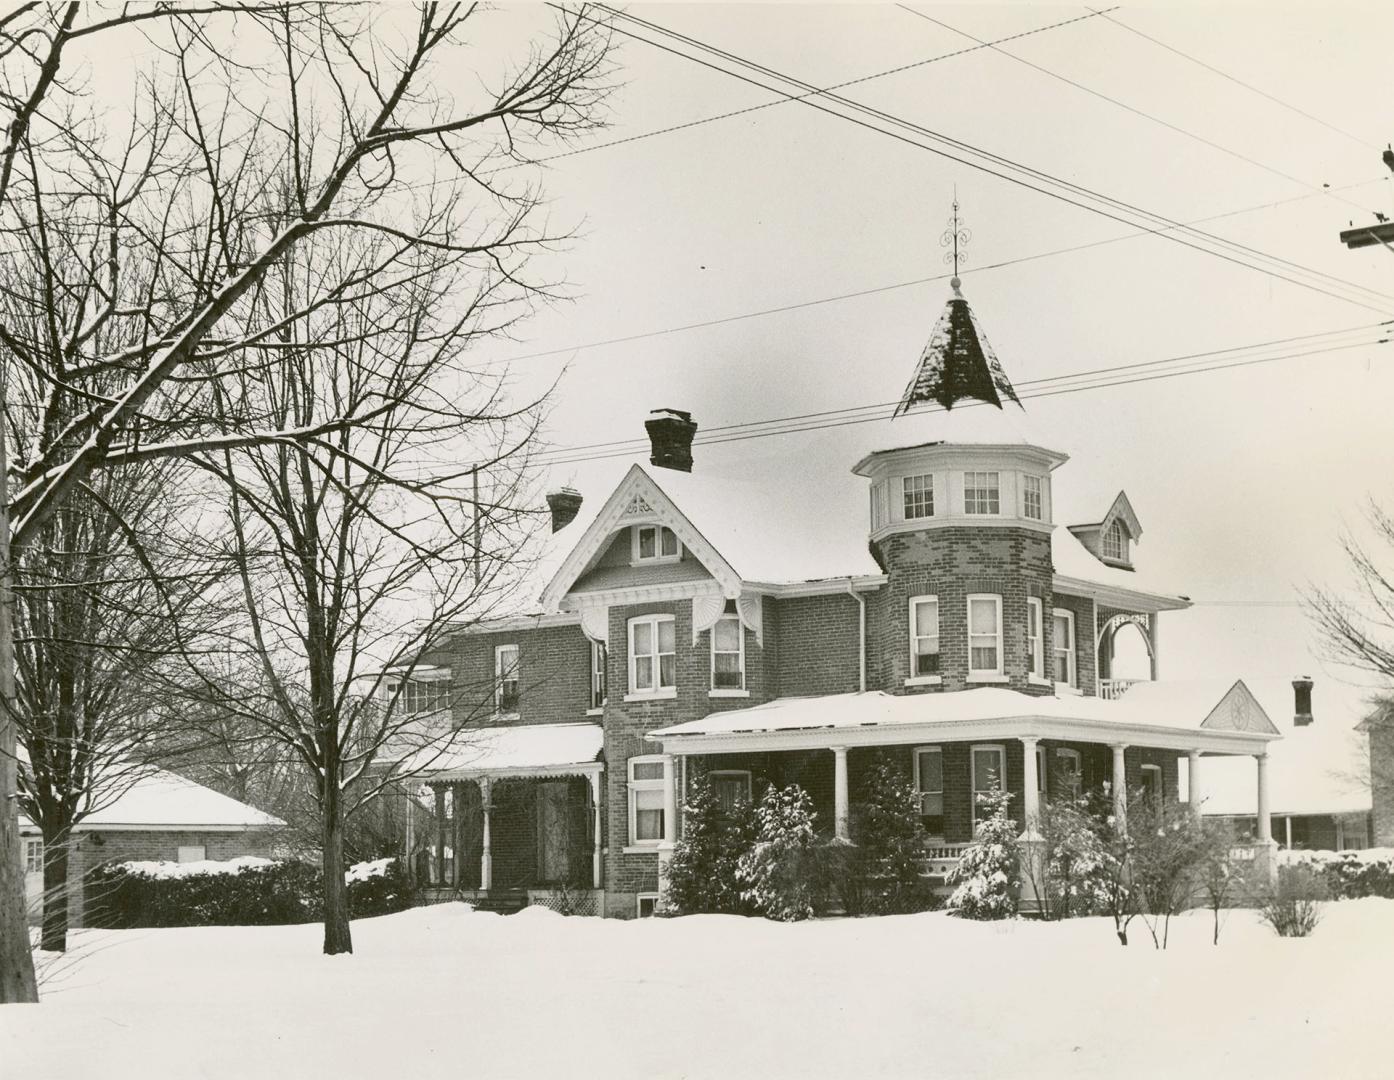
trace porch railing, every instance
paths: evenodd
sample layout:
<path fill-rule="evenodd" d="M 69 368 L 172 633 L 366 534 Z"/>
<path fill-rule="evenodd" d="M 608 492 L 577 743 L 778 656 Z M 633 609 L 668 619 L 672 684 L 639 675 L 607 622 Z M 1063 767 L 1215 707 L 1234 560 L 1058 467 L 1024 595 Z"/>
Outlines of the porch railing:
<path fill-rule="evenodd" d="M 969 846 L 965 841 L 960 843 L 934 843 L 926 845 L 924 860 L 925 872 L 931 876 L 944 877 L 958 864 L 963 851 Z"/>
<path fill-rule="evenodd" d="M 1100 697 L 1106 700 L 1119 700 L 1130 687 L 1143 680 L 1123 679 L 1100 679 L 1098 683 L 1098 692 Z"/>

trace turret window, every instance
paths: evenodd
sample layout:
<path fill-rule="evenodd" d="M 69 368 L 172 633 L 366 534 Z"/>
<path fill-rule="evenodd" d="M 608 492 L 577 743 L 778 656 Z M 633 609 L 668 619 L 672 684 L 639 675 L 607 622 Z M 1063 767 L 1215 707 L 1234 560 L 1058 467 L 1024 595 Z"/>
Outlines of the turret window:
<path fill-rule="evenodd" d="M 1024 475 L 1023 498 L 1023 513 L 1026 518 L 1034 520 L 1043 520 L 1042 478 L 1038 476 Z"/>
<path fill-rule="evenodd" d="M 1074 687 L 1077 683 L 1075 657 L 1075 622 L 1073 612 L 1062 609 L 1053 609 L 1053 639 L 1054 681 L 1058 684 Z"/>
<path fill-rule="evenodd" d="M 1028 646 L 1029 674 L 1037 680 L 1044 681 L 1042 623 L 1043 625 L 1043 603 L 1040 598 L 1030 597 L 1027 602 L 1028 606 Z"/>
<path fill-rule="evenodd" d="M 912 679 L 930 679 L 940 675 L 939 616 L 937 596 L 911 597 L 909 611 L 909 623 Z"/>
<path fill-rule="evenodd" d="M 999 595 L 971 595 L 967 598 L 968 612 L 969 678 L 990 680 L 1003 674 L 1001 600 Z"/>
<path fill-rule="evenodd" d="M 932 474 L 905 476 L 902 481 L 904 518 L 908 520 L 934 516 L 934 491 Z"/>
<path fill-rule="evenodd" d="M 998 515 L 1000 510 L 999 473 L 995 472 L 965 472 L 964 477 L 964 513 L 971 515 Z"/>

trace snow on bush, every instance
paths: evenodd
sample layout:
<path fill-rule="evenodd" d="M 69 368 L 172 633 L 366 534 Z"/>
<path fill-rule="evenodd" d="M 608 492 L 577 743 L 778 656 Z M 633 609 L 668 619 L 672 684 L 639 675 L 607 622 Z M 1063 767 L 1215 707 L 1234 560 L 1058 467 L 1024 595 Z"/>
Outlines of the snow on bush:
<path fill-rule="evenodd" d="M 959 862 L 948 877 L 948 883 L 956 887 L 948 902 L 949 913 L 965 918 L 983 920 L 1012 918 L 1016 912 L 1016 898 L 1019 886 L 1019 850 L 1017 824 L 1006 816 L 1011 795 L 1005 791 L 979 793 L 977 798 L 982 816 L 973 842 L 963 851 Z"/>
<path fill-rule="evenodd" d="M 165 880 L 201 875 L 236 874 L 248 869 L 272 866 L 275 860 L 254 856 L 242 856 L 227 861 L 201 860 L 186 862 L 158 861 L 130 861 L 118 864 L 119 868 L 130 874 L 147 878 Z"/>
<path fill-rule="evenodd" d="M 1279 852 L 1279 866 L 1303 869 L 1321 878 L 1331 896 L 1337 899 L 1348 899 L 1366 897 L 1394 898 L 1394 848 L 1377 848 L 1364 850 L 1349 850 L 1340 852 L 1291 850 Z"/>
<path fill-rule="evenodd" d="M 816 870 L 812 803 L 808 794 L 795 784 L 783 789 L 771 787 L 764 795 L 756 811 L 758 838 L 752 849 L 739 858 L 736 875 L 742 887 L 742 898 L 768 918 L 780 921 L 796 921 L 811 918 L 814 912 Z"/>
<path fill-rule="evenodd" d="M 375 878 L 380 878 L 388 874 L 396 860 L 391 857 L 379 859 L 355 864 L 346 871 L 345 878 L 347 884 L 366 881 Z"/>
<path fill-rule="evenodd" d="M 756 837 L 757 825 L 752 805 L 742 802 L 729 811 L 723 809 L 711 784 L 703 777 L 692 784 L 690 794 L 683 807 L 683 828 L 667 870 L 668 903 L 676 914 L 714 913 L 719 914 L 748 914 L 751 906 L 742 899 L 737 870 L 740 858 L 751 849 Z"/>

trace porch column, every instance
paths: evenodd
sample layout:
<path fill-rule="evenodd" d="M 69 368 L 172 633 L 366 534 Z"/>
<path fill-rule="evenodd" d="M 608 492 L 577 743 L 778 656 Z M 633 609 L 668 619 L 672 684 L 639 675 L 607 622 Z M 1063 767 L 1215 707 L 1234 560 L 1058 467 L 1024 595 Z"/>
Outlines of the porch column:
<path fill-rule="evenodd" d="M 1198 818 L 1202 815 L 1202 797 L 1200 774 L 1200 759 L 1201 755 L 1199 749 L 1193 749 L 1188 752 L 1188 802 L 1192 813 Z"/>
<path fill-rule="evenodd" d="M 592 772 L 588 776 L 592 801 L 593 829 L 592 882 L 592 887 L 598 890 L 601 886 L 602 846 L 601 833 L 601 825 L 600 772 Z"/>
<path fill-rule="evenodd" d="M 1159 612 L 1154 612 L 1149 615 L 1147 632 L 1149 647 L 1150 677 L 1152 681 L 1157 681 L 1159 677 L 1159 661 L 1158 636 Z"/>
<path fill-rule="evenodd" d="M 843 746 L 831 747 L 834 754 L 834 813 L 835 837 L 840 840 L 850 840 L 848 781 L 847 760 L 847 748 Z"/>
<path fill-rule="evenodd" d="M 1023 839 L 1035 839 L 1039 834 L 1040 811 L 1039 800 L 1039 784 L 1037 754 L 1038 739 L 1034 737 L 1021 737 L 1024 756 L 1024 787 L 1023 796 L 1024 820 Z"/>
<path fill-rule="evenodd" d="M 443 886 L 447 884 L 445 874 L 445 800 L 446 796 L 444 786 L 435 786 L 434 791 L 435 823 L 435 847 L 436 857 L 432 885 Z"/>
<path fill-rule="evenodd" d="M 481 796 L 482 822 L 481 861 L 480 886 L 481 891 L 487 893 L 492 887 L 491 824 L 491 793 L 492 785 L 490 777 L 485 776 L 478 779 Z"/>
<path fill-rule="evenodd" d="M 1126 744 L 1112 744 L 1112 778 L 1114 813 L 1120 832 L 1126 828 L 1127 805 L 1127 792 L 1125 758 Z"/>
<path fill-rule="evenodd" d="M 1259 844 L 1267 844 L 1272 843 L 1271 820 L 1268 785 L 1268 753 L 1255 754 L 1257 769 L 1257 827 Z"/>
<path fill-rule="evenodd" d="M 412 788 L 412 783 L 408 782 L 405 791 L 405 823 L 404 850 L 402 860 L 402 865 L 408 883 L 413 886 L 417 886 L 416 875 L 416 861 L 414 855 L 414 814 L 416 798 Z"/>
<path fill-rule="evenodd" d="M 662 841 L 658 844 L 658 887 L 659 891 L 658 908 L 665 911 L 668 904 L 669 879 L 668 870 L 678 833 L 676 769 L 677 771 L 677 756 L 664 753 L 664 829 Z"/>

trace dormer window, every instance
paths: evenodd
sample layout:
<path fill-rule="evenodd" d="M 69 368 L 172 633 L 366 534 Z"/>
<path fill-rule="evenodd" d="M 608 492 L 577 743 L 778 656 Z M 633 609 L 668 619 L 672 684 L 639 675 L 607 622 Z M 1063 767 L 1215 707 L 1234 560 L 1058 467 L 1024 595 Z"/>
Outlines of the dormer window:
<path fill-rule="evenodd" d="M 633 563 L 648 562 L 668 562 L 677 561 L 680 557 L 679 542 L 671 529 L 658 525 L 642 525 L 633 527 L 632 558 Z"/>
<path fill-rule="evenodd" d="M 964 477 L 964 513 L 970 515 L 996 515 L 1000 514 L 999 472 L 965 472 Z"/>
<path fill-rule="evenodd" d="M 1127 537 L 1121 522 L 1115 519 L 1104 532 L 1102 540 L 1102 557 L 1122 562 L 1128 560 L 1127 543 Z"/>
<path fill-rule="evenodd" d="M 934 516 L 934 491 L 932 474 L 905 476 L 902 480 L 904 519 L 909 520 Z"/>

